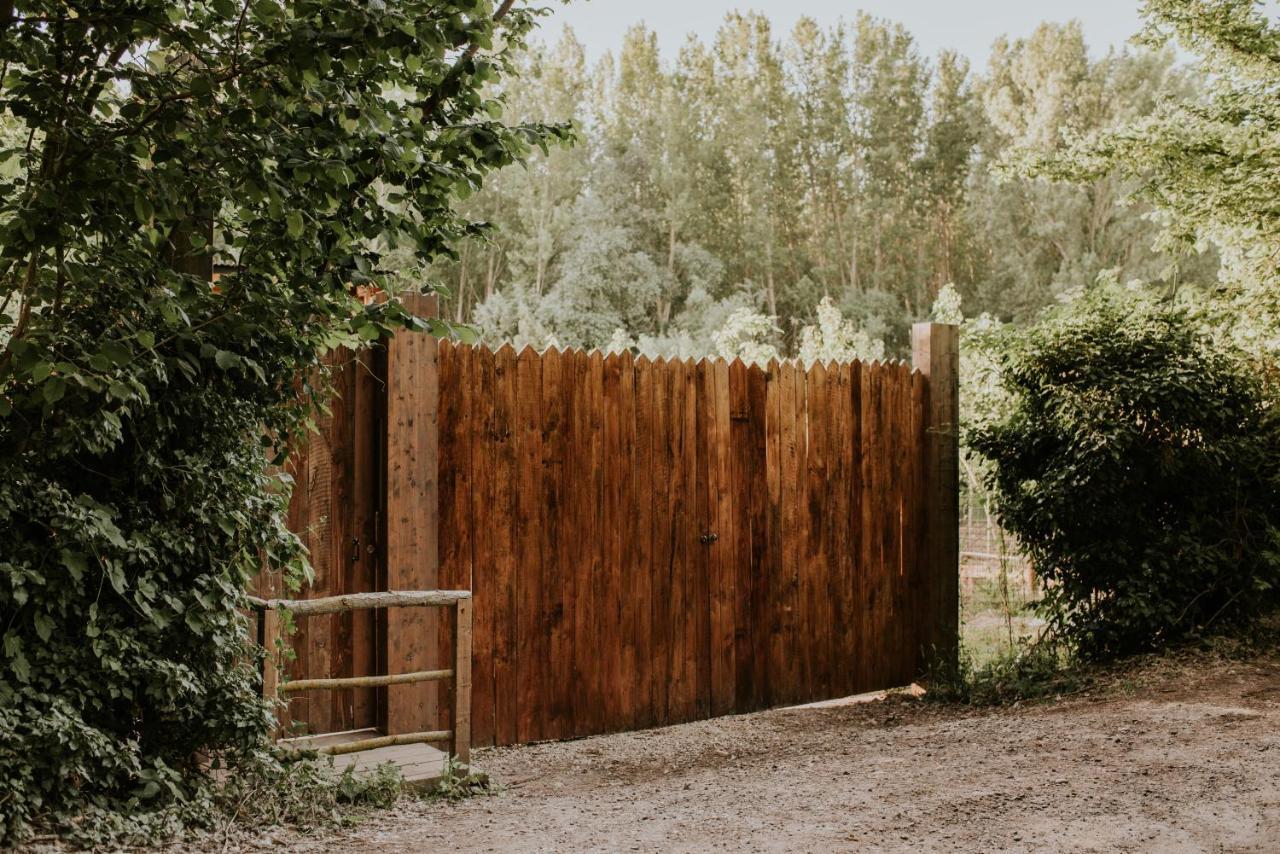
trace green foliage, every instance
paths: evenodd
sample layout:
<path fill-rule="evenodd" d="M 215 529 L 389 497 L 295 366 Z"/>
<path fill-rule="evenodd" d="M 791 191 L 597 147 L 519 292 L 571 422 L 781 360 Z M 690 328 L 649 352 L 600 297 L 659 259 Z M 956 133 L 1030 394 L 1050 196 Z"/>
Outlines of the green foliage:
<path fill-rule="evenodd" d="M 1063 138 L 1150 114 L 1162 100 L 1194 97 L 1196 76 L 1175 66 L 1172 51 L 1115 52 L 1092 58 L 1078 25 L 1043 25 L 1026 38 L 999 41 L 984 68 L 947 53 L 928 59 L 902 26 L 862 15 L 826 28 L 806 18 L 785 34 L 760 15 L 734 13 L 710 40 L 690 40 L 676 57 L 664 57 L 652 32 L 636 26 L 617 51 L 591 68 L 571 32 L 555 47 L 537 47 L 520 60 L 524 72 L 505 88 L 511 116 L 574 118 L 582 144 L 531 159 L 527 169 L 507 171 L 465 204 L 499 228 L 432 268 L 451 285 L 453 318 L 478 323 L 491 341 L 601 347 L 619 330 L 642 350 L 686 357 L 717 352 L 713 336 L 736 311 L 772 318 L 779 331 L 769 342 L 786 355 L 799 355 L 804 327 L 822 326 L 816 310 L 826 297 L 868 341 L 883 340 L 890 357 L 906 353 L 908 323 L 924 318 L 939 289 L 953 282 L 972 312 L 1024 323 L 1078 285 L 1109 269 L 1172 289 L 1211 283 L 1218 263 L 1214 252 L 1178 262 L 1151 247 L 1160 230 L 1142 206 L 1123 203 L 1132 180 L 1106 175 L 1079 187 L 990 170 L 1012 145 L 1033 145 L 1040 154 L 1062 150 Z"/>
<path fill-rule="evenodd" d="M 332 757 L 301 758 L 282 761 L 257 756 L 236 768 L 215 791 L 210 816 L 219 822 L 247 827 L 290 825 L 300 827 L 334 824 L 351 824 L 358 820 L 361 809 L 388 808 L 404 793 L 404 782 L 399 768 L 390 762 L 371 771 L 358 774 L 349 766 L 340 775 L 334 770 Z"/>
<path fill-rule="evenodd" d="M 1088 675 L 1078 664 L 1068 650 L 1048 640 L 1023 640 L 1001 651 L 988 661 L 976 664 L 968 649 L 962 648 L 956 662 L 933 670 L 928 674 L 926 698 L 938 702 L 983 706 L 1005 705 L 1025 701 L 1054 698 L 1081 690 L 1087 683 Z"/>
<path fill-rule="evenodd" d="M 311 398 L 325 386 L 319 358 L 338 343 L 357 346 L 405 326 L 447 335 L 448 325 L 412 318 L 395 300 L 365 307 L 351 292 L 354 285 L 388 286 L 384 261 L 395 250 L 428 264 L 478 227 L 452 208 L 492 171 L 567 133 L 566 128 L 504 124 L 487 86 L 503 79 L 535 15 L 526 5 L 475 0 L 250 0 L 19 0 L 0 4 L 0 107 L 7 129 L 0 177 L 0 593 L 0 841 L 20 839 L 37 823 L 67 826 L 80 816 L 155 811 L 203 796 L 205 759 L 245 757 L 261 747 L 270 725 L 241 616 L 245 583 L 263 564 L 299 583 L 307 572 L 298 542 L 282 524 L 288 484 L 267 457 L 305 429 Z M 214 288 L 208 278 L 214 260 L 227 270 Z"/>
<path fill-rule="evenodd" d="M 451 756 L 446 764 L 442 778 L 426 795 L 429 799 L 456 802 L 473 797 L 493 795 L 500 791 L 499 786 L 487 775 L 473 771 L 470 767 L 456 763 Z"/>
<path fill-rule="evenodd" d="M 1276 248 L 1280 243 L 1280 147 L 1275 143 L 1280 131 L 1280 27 L 1262 4 L 1251 0 L 1146 0 L 1144 41 L 1155 46 L 1175 41 L 1199 56 L 1208 73 L 1207 96 L 1196 101 L 1163 103 L 1147 117 L 1132 116 L 1115 128 L 1073 133 L 1071 148 L 1055 156 L 1030 156 L 1030 172 L 1085 183 L 1110 174 L 1126 181 L 1135 198 L 1154 207 L 1162 225 L 1161 244 L 1170 249 L 1193 249 L 1212 243 L 1222 253 L 1220 320 L 1240 345 L 1273 365 L 1280 355 L 1280 266 L 1276 262 Z"/>
<path fill-rule="evenodd" d="M 1047 587 L 1041 608 L 1053 632 L 1088 658 L 1115 656 L 1164 645 L 1183 636 L 1248 621 L 1280 586 L 1280 426 L 1247 359 L 1212 337 L 1188 310 L 1101 287 L 1032 329 L 1009 337 L 1002 361 L 1002 381 L 1013 401 L 1006 415 L 973 431 L 968 443 L 991 462 L 990 480 L 1002 525 L 1016 537 Z"/>

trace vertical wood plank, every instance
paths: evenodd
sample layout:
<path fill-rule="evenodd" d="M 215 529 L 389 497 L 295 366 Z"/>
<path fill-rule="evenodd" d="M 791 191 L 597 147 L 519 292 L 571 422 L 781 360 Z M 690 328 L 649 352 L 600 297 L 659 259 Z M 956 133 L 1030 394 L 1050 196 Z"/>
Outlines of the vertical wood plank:
<path fill-rule="evenodd" d="M 580 484 L 570 476 L 570 460 L 577 453 L 572 441 L 570 420 L 573 416 L 573 355 L 567 351 L 562 353 L 553 348 L 545 352 L 542 373 L 542 477 L 541 526 L 545 539 L 543 574 L 542 629 L 548 635 L 546 676 L 540 690 L 546 695 L 542 737 L 550 739 L 568 738 L 573 735 L 573 619 L 575 578 L 571 549 L 576 532 L 570 525 L 571 494 Z"/>
<path fill-rule="evenodd" d="M 769 702 L 770 669 L 769 664 L 770 624 L 772 617 L 770 606 L 771 567 L 770 560 L 770 475 L 767 444 L 769 380 L 762 366 L 753 364 L 747 369 L 747 389 L 746 482 L 750 536 L 749 560 L 744 560 L 750 583 L 749 606 L 750 611 L 751 649 L 750 692 L 745 705 L 752 710 L 766 708 Z"/>
<path fill-rule="evenodd" d="M 619 549 L 613 575 L 614 588 L 611 612 L 614 616 L 619 650 L 614 684 L 618 706 L 611 726 L 613 730 L 633 729 L 639 705 L 639 687 L 636 675 L 637 671 L 639 625 L 637 604 L 634 599 L 637 592 L 637 577 L 641 571 L 637 563 L 637 487 L 639 483 L 636 467 L 636 373 L 633 356 L 628 350 L 617 355 L 619 372 L 618 393 L 618 450 L 612 460 L 611 475 L 618 480 L 618 513 L 616 521 Z"/>
<path fill-rule="evenodd" d="M 886 378 L 888 363 L 876 364 L 872 375 L 871 396 L 869 403 L 872 427 L 872 440 L 869 456 L 872 467 L 870 479 L 871 506 L 872 514 L 869 533 L 872 553 L 870 568 L 868 603 L 871 635 L 869 647 L 872 667 L 872 685 L 882 685 L 887 679 L 885 636 L 890 618 L 888 596 L 888 574 L 886 548 L 886 499 L 888 446 L 886 424 Z"/>
<path fill-rule="evenodd" d="M 624 448 L 622 412 L 624 408 L 622 382 L 623 367 L 618 353 L 605 355 L 603 366 L 603 422 L 604 428 L 602 458 L 603 480 L 603 518 L 597 534 L 604 540 L 603 558 L 598 576 L 599 594 L 596 622 L 599 663 L 601 674 L 601 709 L 600 732 L 613 729 L 622 712 L 623 640 L 619 621 L 622 592 L 622 565 L 624 548 L 622 517 L 629 509 L 625 505 L 625 472 L 619 468 Z"/>
<path fill-rule="evenodd" d="M 751 424 L 747 366 L 738 358 L 728 366 L 728 387 L 730 468 L 728 486 L 725 491 L 730 501 L 729 511 L 732 524 L 732 549 L 728 572 L 734 585 L 733 608 L 733 659 L 734 663 L 733 692 L 731 710 L 741 712 L 753 710 L 754 649 L 753 596 L 754 583 L 752 545 Z"/>
<path fill-rule="evenodd" d="M 697 616 L 696 664 L 697 684 L 695 715 L 701 719 L 710 714 L 712 685 L 711 672 L 711 647 L 710 556 L 714 526 L 713 480 L 715 467 L 711 460 L 715 413 L 714 370 L 710 359 L 701 359 L 695 364 L 696 398 L 696 471 L 695 512 L 697 541 L 694 576 L 694 610 Z"/>
<path fill-rule="evenodd" d="M 378 587 L 378 527 L 383 479 L 381 471 L 380 445 L 383 427 L 382 414 L 384 383 L 380 360 L 373 350 L 364 350 L 354 366 L 353 475 L 354 512 L 353 517 L 354 536 L 357 540 L 353 545 L 354 562 L 351 587 L 354 592 L 376 591 Z M 377 673 L 380 665 L 376 614 L 370 610 L 351 613 L 352 658 L 351 663 L 352 675 L 368 675 Z M 357 689 L 353 692 L 350 727 L 354 729 L 371 728 L 378 725 L 377 689 Z"/>
<path fill-rule="evenodd" d="M 306 596 L 324 596 L 332 593 L 341 576 L 340 561 L 334 553 L 335 507 L 333 491 L 334 419 L 329 412 L 317 416 L 317 430 L 309 437 L 306 456 L 301 461 L 301 476 L 307 481 L 304 529 L 300 531 L 314 575 L 311 583 L 302 594 Z M 296 655 L 288 669 L 290 679 L 309 678 L 326 678 L 332 676 L 332 617 L 300 621 L 290 644 Z M 315 734 L 334 731 L 331 699 L 327 692 L 308 691 L 290 699 L 291 735 Z M 335 355 L 331 354 L 324 359 L 323 373 L 327 377 L 334 372 Z"/>
<path fill-rule="evenodd" d="M 332 354 L 331 382 L 334 393 L 330 401 L 330 413 L 325 430 L 330 457 L 331 511 L 328 527 L 328 542 L 324 544 L 330 556 L 332 594 L 354 592 L 354 575 L 359 556 L 354 517 L 354 459 L 355 395 L 354 372 L 355 353 L 344 349 Z M 311 623 L 327 623 L 331 643 L 328 673 L 334 677 L 352 677 L 353 637 L 353 616 L 350 612 L 334 614 Z M 335 731 L 351 730 L 354 696 L 352 689 L 317 692 L 314 702 L 329 704 L 329 728 Z"/>
<path fill-rule="evenodd" d="M 440 563 L 438 584 L 443 589 L 472 589 L 471 571 L 470 478 L 470 425 L 465 423 L 466 399 L 471 392 L 472 382 L 467 370 L 470 348 L 446 340 L 440 342 L 437 353 L 439 381 L 439 502 L 440 514 L 439 537 Z M 441 703 L 440 727 L 451 728 L 454 705 L 453 687 L 445 684 L 442 688 L 449 700 Z M 452 659 L 455 639 L 453 631 L 441 631 L 439 640 L 441 661 Z M 453 626 L 453 619 L 441 619 L 445 629 Z"/>
<path fill-rule="evenodd" d="M 859 413 L 859 466 L 858 511 L 860 538 L 858 553 L 859 562 L 855 599 L 859 615 L 857 630 L 857 648 L 859 652 L 858 691 L 869 690 L 875 683 L 875 649 L 873 645 L 874 632 L 877 621 L 875 575 L 874 479 L 877 429 L 875 383 L 879 365 L 874 361 L 860 365 L 858 409 Z"/>
<path fill-rule="evenodd" d="M 650 368 L 653 376 L 652 427 L 653 518 L 651 524 L 652 594 L 649 606 L 651 651 L 649 677 L 653 725 L 662 725 L 668 722 L 669 689 L 673 678 L 672 653 L 672 575 L 676 558 L 673 531 L 677 485 L 673 469 L 676 458 L 673 412 L 677 412 L 674 421 L 678 425 L 679 415 L 672 382 L 675 364 L 660 357 Z"/>
<path fill-rule="evenodd" d="M 800 375 L 805 389 L 804 421 L 806 429 L 806 454 L 802 488 L 803 504 L 801 511 L 805 521 L 805 539 L 800 567 L 800 640 L 803 652 L 803 699 L 810 700 L 825 696 L 824 679 L 825 658 L 823 641 L 829 629 L 825 615 L 825 587 L 822 580 L 827 571 L 825 547 L 828 507 L 826 499 L 828 426 L 827 421 L 827 367 L 819 361 Z"/>
<path fill-rule="evenodd" d="M 842 412 L 840 393 L 841 365 L 834 363 L 827 367 L 825 379 L 823 427 L 824 431 L 822 495 L 823 519 L 820 572 L 818 580 L 819 620 L 823 628 L 821 636 L 817 640 L 820 665 L 818 673 L 819 693 L 823 698 L 842 696 L 839 692 L 835 639 L 840 631 L 836 616 L 837 580 L 840 574 L 841 549 L 840 528 L 840 486 L 844 481 L 840 452 Z"/>
<path fill-rule="evenodd" d="M 928 438 L 926 426 L 927 387 L 925 376 L 918 370 L 912 373 L 912 427 L 910 452 L 913 463 L 914 472 L 910 511 L 910 540 L 913 544 L 912 565 L 912 601 L 913 621 L 911 637 L 915 676 L 924 676 L 928 653 L 926 634 L 929 628 L 928 611 L 928 554 L 927 543 L 928 483 L 926 477 Z"/>
<path fill-rule="evenodd" d="M 733 514 L 730 402 L 729 397 L 729 365 L 722 358 L 708 362 L 708 378 L 712 404 L 708 426 L 708 527 L 714 539 L 708 546 L 708 572 L 710 679 L 711 686 L 710 715 L 728 714 L 734 706 L 736 670 L 735 614 L 737 597 L 735 565 L 736 555 L 736 535 Z"/>
<path fill-rule="evenodd" d="M 471 410 L 461 426 L 472 433 L 472 498 L 468 521 L 473 530 L 472 537 L 474 557 L 472 585 L 474 610 L 472 704 L 472 742 L 478 746 L 494 745 L 496 704 L 495 690 L 496 622 L 498 600 L 501 594 L 497 587 L 497 566 L 499 559 L 495 542 L 496 529 L 504 520 L 494 512 L 498 501 L 495 468 L 495 439 L 497 435 L 495 400 L 495 356 L 487 347 L 476 347 L 471 351 L 472 373 L 475 383 Z"/>
<path fill-rule="evenodd" d="M 784 702 L 796 702 L 802 695 L 803 663 L 799 625 L 800 609 L 799 590 L 800 570 L 805 542 L 805 520 L 802 514 L 802 476 L 805 460 L 803 413 L 804 393 L 800 369 L 793 362 L 782 365 L 780 412 L 783 558 L 780 577 L 781 589 L 780 608 L 785 651 L 780 670 L 781 695 L 774 700 Z"/>
<path fill-rule="evenodd" d="M 425 333 L 402 332 L 387 343 L 386 533 L 385 540 L 386 584 L 393 590 L 435 589 L 438 585 L 438 388 L 437 339 Z M 387 650 L 385 664 L 389 673 L 439 668 L 439 616 L 434 609 L 389 609 L 385 617 Z M 389 734 L 432 729 L 439 721 L 439 692 L 437 683 L 426 682 L 385 692 L 385 727 Z M 435 298 L 407 296 L 402 300 L 410 310 L 421 315 L 435 314 L 437 306 Z"/>
<path fill-rule="evenodd" d="M 886 539 L 888 546 L 888 576 L 892 621 L 887 637 L 890 645 L 887 657 L 890 670 L 886 680 L 894 684 L 901 684 L 902 651 L 906 644 L 904 632 L 904 578 L 902 558 L 901 499 L 903 480 L 902 437 L 903 365 L 895 361 L 887 378 L 891 388 L 886 409 L 886 416 L 889 423 L 888 438 L 890 443 L 889 466 L 890 475 L 885 502 L 888 513 L 886 525 Z"/>
<path fill-rule="evenodd" d="M 766 606 L 769 616 L 768 668 L 769 676 L 767 704 L 777 705 L 785 701 L 787 681 L 785 669 L 787 657 L 786 616 L 784 610 L 787 583 L 784 574 L 785 537 L 783 512 L 784 492 L 784 442 L 783 423 L 784 417 L 783 392 L 786 364 L 774 361 L 769 364 L 766 386 L 766 464 L 768 497 L 767 520 L 767 560 L 765 571 L 768 583 Z"/>
<path fill-rule="evenodd" d="M 588 584 L 586 590 L 579 586 L 579 592 L 588 594 L 589 604 L 585 612 L 588 620 L 585 636 L 576 639 L 576 650 L 582 654 L 583 682 L 587 689 L 580 719 L 584 723 L 579 729 L 580 734 L 590 734 L 604 731 L 607 719 L 606 699 L 607 669 L 604 658 L 608 651 L 603 633 L 607 627 L 607 599 L 608 583 L 605 566 L 609 557 L 605 526 L 606 469 L 605 465 L 606 431 L 605 369 L 603 354 L 594 350 L 589 357 L 588 387 L 590 404 L 590 454 L 588 490 L 590 526 L 584 530 L 583 537 L 589 557 Z"/>
<path fill-rule="evenodd" d="M 673 617 L 678 625 L 678 684 L 672 684 L 676 694 L 670 721 L 677 722 L 695 719 L 698 712 L 699 670 L 698 665 L 701 631 L 706 615 L 700 608 L 698 573 L 701 546 L 697 503 L 698 475 L 698 370 L 692 359 L 679 363 L 678 382 L 682 391 L 680 441 L 680 479 L 683 498 L 677 517 L 677 535 L 680 549 L 677 579 L 678 596 L 673 596 Z"/>
<path fill-rule="evenodd" d="M 515 688 L 516 741 L 523 743 L 542 739 L 542 723 L 549 713 L 547 695 L 550 648 L 549 627 L 546 621 L 545 595 L 543 517 L 541 506 L 544 498 L 542 485 L 543 461 L 541 410 L 543 402 L 542 375 L 544 360 L 532 347 L 526 346 L 517 357 L 515 442 L 516 468 L 516 560 L 519 566 L 515 573 Z"/>
<path fill-rule="evenodd" d="M 595 587 L 599 548 L 599 510 L 598 444 L 600 356 L 576 350 L 573 357 L 574 389 L 573 449 L 573 481 L 575 485 L 571 525 L 575 535 L 572 543 L 575 602 L 573 614 L 573 670 L 574 674 L 573 715 L 575 735 L 584 735 L 593 731 L 598 714 L 599 700 L 595 665 L 598 651 L 594 631 L 596 604 Z"/>
<path fill-rule="evenodd" d="M 852 490 L 856 475 L 854 469 L 855 447 L 852 381 L 854 369 L 851 364 L 837 364 L 830 373 L 829 402 L 832 408 L 832 443 L 833 467 L 830 492 L 831 501 L 830 518 L 832 527 L 831 546 L 831 573 L 828 582 L 832 624 L 829 647 L 832 669 L 831 695 L 844 696 L 854 691 L 852 673 L 857 653 L 850 647 L 850 622 L 856 618 L 851 596 L 852 575 L 855 571 L 856 530 L 852 523 Z"/>
<path fill-rule="evenodd" d="M 494 354 L 494 502 L 486 511 L 493 533 L 494 587 L 493 610 L 494 632 L 494 708 L 495 744 L 514 744 L 518 740 L 517 636 L 519 565 L 517 558 L 517 484 L 519 472 L 516 450 L 516 434 L 519 429 L 517 395 L 517 357 L 514 348 L 506 344 Z"/>
<path fill-rule="evenodd" d="M 631 542 L 630 592 L 626 606 L 634 613 L 633 623 L 635 631 L 632 678 L 635 696 L 632 726 L 638 728 L 654 726 L 654 650 L 651 602 L 654 594 L 654 580 L 658 572 L 653 549 L 653 531 L 660 492 L 666 492 L 655 482 L 656 408 L 656 367 L 646 356 L 640 356 L 634 363 L 635 382 L 633 476 L 634 535 Z"/>

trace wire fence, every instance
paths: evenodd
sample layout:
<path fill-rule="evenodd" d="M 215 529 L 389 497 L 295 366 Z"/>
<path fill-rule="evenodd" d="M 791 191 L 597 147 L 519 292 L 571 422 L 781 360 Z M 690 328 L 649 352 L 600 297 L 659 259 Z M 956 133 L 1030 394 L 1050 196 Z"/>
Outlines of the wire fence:
<path fill-rule="evenodd" d="M 1011 593 L 1024 600 L 1034 598 L 1038 590 L 1037 581 L 1030 563 L 1021 552 L 1015 539 L 1001 528 L 980 503 L 970 501 L 966 507 L 962 505 L 960 521 L 960 571 L 962 588 L 967 594 L 982 586 L 997 586 L 1007 582 Z"/>

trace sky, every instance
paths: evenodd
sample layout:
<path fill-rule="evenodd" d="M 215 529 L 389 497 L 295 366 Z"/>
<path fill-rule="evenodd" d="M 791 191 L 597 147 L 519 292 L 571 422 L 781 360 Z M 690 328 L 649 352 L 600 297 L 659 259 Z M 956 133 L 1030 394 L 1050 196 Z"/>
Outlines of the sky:
<path fill-rule="evenodd" d="M 709 42 L 727 11 L 752 9 L 768 16 L 780 34 L 788 33 L 799 16 L 809 16 L 824 24 L 851 17 L 860 9 L 874 16 L 901 22 L 913 34 L 926 56 L 948 47 L 965 54 L 978 69 L 984 66 L 991 43 L 1001 34 L 1026 35 L 1041 21 L 1081 20 L 1091 52 L 1102 55 L 1110 45 L 1120 45 L 1141 27 L 1137 0 L 938 0 L 695 0 L 575 0 L 567 6 L 556 5 L 550 18 L 543 20 L 542 31 L 551 40 L 557 40 L 565 25 L 571 25 L 592 60 L 620 46 L 624 32 L 632 24 L 642 21 L 658 34 L 664 52 L 673 57 L 690 31 Z"/>

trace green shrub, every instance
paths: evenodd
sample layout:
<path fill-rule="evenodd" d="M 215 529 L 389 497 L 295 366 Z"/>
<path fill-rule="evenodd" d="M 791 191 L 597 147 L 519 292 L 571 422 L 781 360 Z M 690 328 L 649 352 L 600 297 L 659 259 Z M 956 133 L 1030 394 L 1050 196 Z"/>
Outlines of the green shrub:
<path fill-rule="evenodd" d="M 1280 431 L 1256 373 L 1242 356 L 1213 339 L 1187 310 L 1100 288 L 1032 329 L 1009 338 L 1003 356 L 1002 381 L 1014 400 L 1007 416 L 973 431 L 969 444 L 992 463 L 991 479 L 1001 523 L 1019 540 L 1047 587 L 1040 607 L 1053 632 L 1072 643 L 1085 658 L 1104 658 L 1154 648 L 1189 634 L 1246 622 L 1275 597 L 1280 570 L 1276 547 L 1280 510 Z"/>
<path fill-rule="evenodd" d="M 463 0 L 263 0 L 24 0 L 0 4 L 0 123 L 9 130 L 0 139 L 0 432 L 0 845 L 20 841 L 40 829 L 104 828 L 113 813 L 123 834 L 143 815 L 164 816 L 210 798 L 206 761 L 252 761 L 272 731 L 242 617 L 246 580 L 263 566 L 299 577 L 306 572 L 300 543 L 284 527 L 285 487 L 267 457 L 304 431 L 320 367 L 333 348 L 365 346 L 403 327 L 444 336 L 457 330 L 442 321 L 413 318 L 395 299 L 365 306 L 355 287 L 391 288 L 385 260 L 393 249 L 425 265 L 482 228 L 453 207 L 493 171 L 569 134 L 567 128 L 503 123 L 493 92 L 538 15 L 530 5 Z M 215 260 L 227 268 L 214 287 Z"/>

